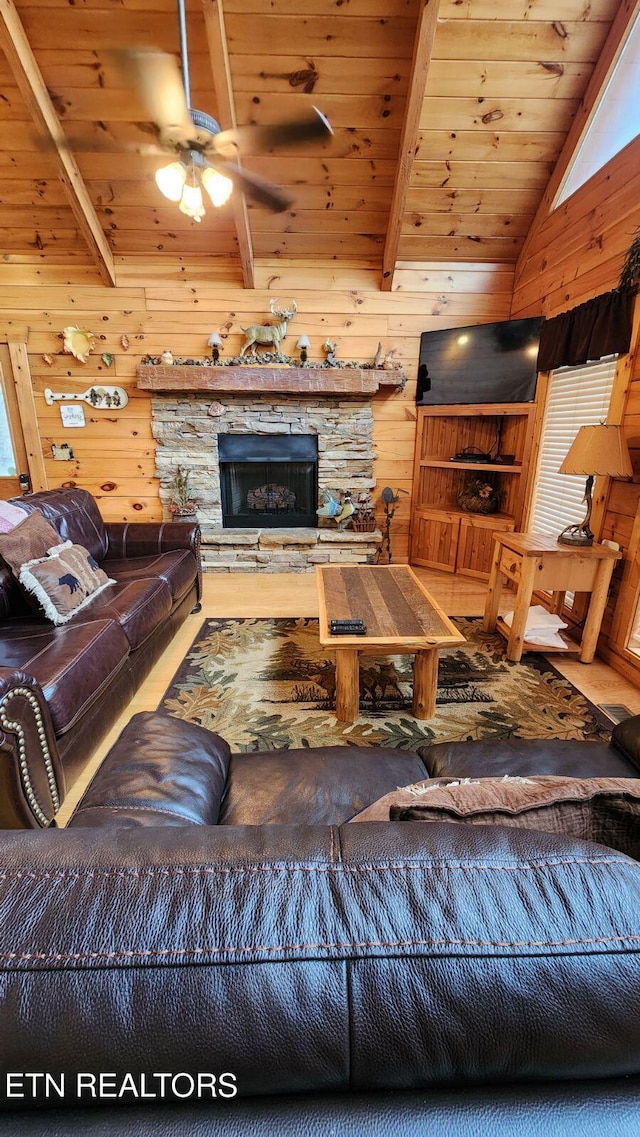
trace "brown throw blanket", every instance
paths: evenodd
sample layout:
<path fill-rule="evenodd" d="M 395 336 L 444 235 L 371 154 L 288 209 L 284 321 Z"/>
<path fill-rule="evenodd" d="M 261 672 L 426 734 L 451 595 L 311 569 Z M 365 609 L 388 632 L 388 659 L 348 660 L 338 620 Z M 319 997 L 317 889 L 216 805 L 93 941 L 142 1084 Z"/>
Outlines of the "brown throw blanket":
<path fill-rule="evenodd" d="M 521 827 L 571 836 L 605 845 L 640 860 L 640 780 L 623 778 L 579 779 L 564 777 L 541 776 L 528 778 L 516 777 L 469 779 L 430 779 L 399 789 L 384 796 L 353 818 L 352 822 L 392 820 L 413 820 Z"/>

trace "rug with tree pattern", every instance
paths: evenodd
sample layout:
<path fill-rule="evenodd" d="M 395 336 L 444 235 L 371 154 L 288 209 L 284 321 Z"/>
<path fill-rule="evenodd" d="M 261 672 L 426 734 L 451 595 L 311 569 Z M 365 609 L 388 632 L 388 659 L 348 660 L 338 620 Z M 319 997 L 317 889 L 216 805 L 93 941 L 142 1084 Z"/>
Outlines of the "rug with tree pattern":
<path fill-rule="evenodd" d="M 352 725 L 338 723 L 335 716 L 335 668 L 331 655 L 320 647 L 316 618 L 206 619 L 158 708 L 169 715 L 195 722 L 222 735 L 236 751 L 339 745 L 399 747 L 409 749 L 432 742 L 514 737 L 536 739 L 608 739 L 612 723 L 540 654 L 528 652 L 518 664 L 505 659 L 505 642 L 499 634 L 483 632 L 481 619 L 455 617 L 454 622 L 468 642 L 440 651 L 436 717 L 418 722 L 411 714 L 412 656 L 360 657 L 360 715 Z"/>

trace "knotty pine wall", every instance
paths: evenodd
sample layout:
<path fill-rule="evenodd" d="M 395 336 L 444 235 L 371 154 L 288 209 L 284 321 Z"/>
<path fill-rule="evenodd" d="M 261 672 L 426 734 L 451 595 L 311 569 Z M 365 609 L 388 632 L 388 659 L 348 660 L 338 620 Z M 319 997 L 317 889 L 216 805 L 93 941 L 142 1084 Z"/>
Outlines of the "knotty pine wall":
<path fill-rule="evenodd" d="M 532 228 L 515 275 L 512 316 L 517 317 L 543 313 L 550 318 L 616 286 L 627 249 L 640 226 L 640 140 L 639 136 L 554 212 L 538 220 Z M 637 532 L 640 513 L 640 304 L 637 300 L 632 346 L 614 395 L 619 415 L 611 420 L 622 422 L 636 473 L 633 481 L 611 481 L 605 501 L 599 502 L 603 538 L 618 542 L 626 554 L 623 562 L 618 564 L 603 627 L 603 652 L 614 656 L 610 661 L 640 674 L 640 663 L 624 652 L 629 615 L 635 603 L 639 562 Z"/>
<path fill-rule="evenodd" d="M 80 256 L 73 263 L 12 258 L 0 266 L 0 339 L 26 340 L 35 394 L 40 438 L 50 487 L 72 482 L 92 491 L 106 519 L 157 519 L 162 516 L 154 459 L 155 447 L 150 428 L 150 399 L 135 386 L 135 369 L 142 356 L 170 349 L 175 356 L 198 358 L 207 354 L 207 337 L 213 329 L 221 331 L 226 356 L 236 355 L 243 341 L 240 326 L 265 320 L 269 312 L 269 298 L 296 299 L 299 312 L 290 326 L 284 349 L 294 355 L 297 337 L 305 331 L 311 338 L 310 359 L 323 360 L 322 343 L 327 338 L 338 343 L 339 358 L 372 361 L 379 341 L 386 349 L 395 348 L 408 380 L 404 391 L 378 395 L 374 401 L 377 492 L 385 485 L 404 490 L 393 521 L 394 560 L 407 560 L 415 424 L 415 389 L 420 335 L 422 331 L 509 318 L 513 280 L 513 267 L 499 264 L 405 264 L 396 272 L 394 292 L 379 292 L 379 269 L 348 263 L 260 262 L 256 267 L 256 291 L 244 290 L 234 267 L 212 258 L 128 260 L 118 267 L 118 287 L 111 289 L 96 283 L 95 270 Z M 58 405 L 47 406 L 42 393 L 47 386 L 56 391 L 82 392 L 98 381 L 126 387 L 130 401 L 122 411 L 96 411 L 85 403 L 86 428 L 62 429 Z M 86 365 L 62 352 L 61 329 L 70 323 L 85 327 L 101 338 Z M 51 459 L 51 443 L 70 442 L 76 460 L 64 463 Z M 99 358 L 102 351 L 114 354 L 114 366 L 107 369 Z M 121 336 L 129 338 L 129 350 L 122 348 Z M 43 354 L 53 356 L 53 366 L 46 365 Z"/>

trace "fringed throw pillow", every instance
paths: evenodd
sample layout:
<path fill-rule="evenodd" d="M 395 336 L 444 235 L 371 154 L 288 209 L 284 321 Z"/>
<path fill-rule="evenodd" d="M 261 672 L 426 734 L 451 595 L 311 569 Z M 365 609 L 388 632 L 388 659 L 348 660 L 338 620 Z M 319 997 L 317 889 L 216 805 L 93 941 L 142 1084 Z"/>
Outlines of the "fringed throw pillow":
<path fill-rule="evenodd" d="M 55 625 L 61 625 L 67 622 L 91 600 L 94 596 L 108 585 L 114 583 L 99 566 L 87 549 L 68 541 L 49 549 L 48 556 L 25 563 L 20 570 L 19 580 L 22 586 L 35 597 L 40 604 L 44 615 Z"/>

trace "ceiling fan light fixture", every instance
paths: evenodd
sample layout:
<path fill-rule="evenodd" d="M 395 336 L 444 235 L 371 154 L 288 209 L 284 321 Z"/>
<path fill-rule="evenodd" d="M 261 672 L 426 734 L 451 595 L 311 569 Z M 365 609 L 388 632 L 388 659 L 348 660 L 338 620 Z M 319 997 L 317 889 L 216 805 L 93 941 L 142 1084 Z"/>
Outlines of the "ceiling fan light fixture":
<path fill-rule="evenodd" d="M 206 166 L 201 173 L 201 181 L 204 188 L 207 192 L 214 206 L 219 207 L 223 206 L 228 200 L 231 194 L 233 187 L 231 180 L 210 166 Z"/>
<path fill-rule="evenodd" d="M 182 196 L 184 187 L 187 177 L 187 169 L 182 161 L 174 161 L 156 171 L 155 176 L 156 183 L 162 194 L 171 201 L 175 202 L 179 202 Z"/>
<path fill-rule="evenodd" d="M 199 223 L 205 214 L 202 192 L 199 183 L 192 184 L 188 179 L 183 188 L 182 195 L 179 205 L 179 208 L 182 213 Z"/>

